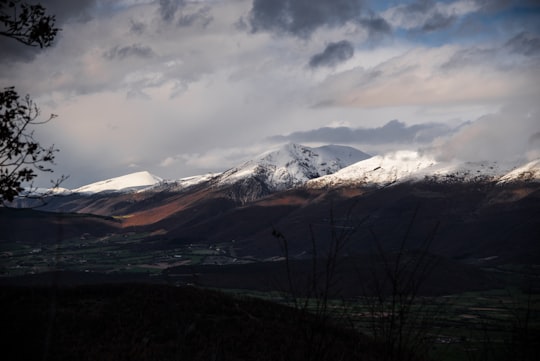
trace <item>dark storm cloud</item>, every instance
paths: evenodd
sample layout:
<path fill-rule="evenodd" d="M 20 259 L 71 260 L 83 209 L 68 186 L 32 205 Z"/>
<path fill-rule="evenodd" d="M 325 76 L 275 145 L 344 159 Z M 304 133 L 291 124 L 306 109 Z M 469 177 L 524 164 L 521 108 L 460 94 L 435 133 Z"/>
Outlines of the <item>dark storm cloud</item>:
<path fill-rule="evenodd" d="M 47 9 L 48 13 L 56 15 L 57 25 L 61 27 L 64 23 L 69 21 L 84 22 L 92 19 L 91 10 L 96 6 L 97 0 L 79 0 L 75 1 L 55 0 L 43 0 L 41 1 L 35 1 L 42 4 Z"/>
<path fill-rule="evenodd" d="M 175 17 L 177 10 L 184 6 L 184 0 L 160 0 L 159 3 L 159 12 L 163 21 L 167 22 L 171 22 Z"/>
<path fill-rule="evenodd" d="M 254 0 L 250 15 L 249 21 L 253 32 L 262 31 L 270 31 L 278 33 L 286 33 L 304 38 L 308 37 L 318 28 L 324 26 L 339 26 L 349 22 L 355 22 L 367 28 L 370 32 L 378 31 L 381 27 L 380 21 L 385 22 L 384 19 L 380 19 L 378 23 L 372 23 L 369 21 L 362 23 L 363 15 L 369 10 L 365 6 L 363 0 Z"/>
<path fill-rule="evenodd" d="M 328 127 L 321 128 L 308 131 L 296 132 L 286 135 L 279 135 L 271 137 L 270 140 L 274 141 L 311 142 L 340 143 L 390 144 L 393 143 L 405 143 L 409 142 L 428 143 L 438 137 L 448 135 L 456 131 L 443 124 L 431 123 L 408 126 L 404 123 L 397 120 L 393 120 L 381 127 L 373 128 Z"/>
<path fill-rule="evenodd" d="M 4 63 L 8 64 L 12 62 L 22 61 L 23 62 L 28 62 L 34 59 L 37 54 L 43 50 L 38 47 L 31 47 L 9 38 L 1 36 L 0 39 L 0 48 L 2 52 L 0 63 Z M 0 74 L 2 71 L 0 68 Z"/>
<path fill-rule="evenodd" d="M 540 36 L 526 32 L 522 32 L 511 39 L 504 45 L 512 52 L 520 54 L 527 56 L 531 56 L 540 55 Z"/>
<path fill-rule="evenodd" d="M 116 46 L 112 48 L 103 54 L 104 57 L 109 60 L 118 59 L 122 60 L 129 57 L 150 58 L 156 55 L 150 47 L 137 44 L 133 44 L 133 45 L 121 47 L 120 46 Z"/>
<path fill-rule="evenodd" d="M 329 43 L 326 47 L 322 53 L 319 53 L 312 56 L 309 62 L 309 66 L 313 68 L 322 67 L 320 66 L 332 67 L 351 58 L 354 54 L 354 49 L 351 43 L 347 40 L 343 40 L 336 43 Z"/>

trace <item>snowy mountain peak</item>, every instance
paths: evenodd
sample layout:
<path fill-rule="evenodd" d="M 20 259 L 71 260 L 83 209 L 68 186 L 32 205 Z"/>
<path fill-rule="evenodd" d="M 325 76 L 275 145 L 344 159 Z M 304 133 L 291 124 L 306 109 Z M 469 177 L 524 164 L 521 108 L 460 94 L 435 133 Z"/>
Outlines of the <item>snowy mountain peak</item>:
<path fill-rule="evenodd" d="M 333 173 L 347 166 L 370 156 L 352 147 L 340 146 L 335 145 L 315 148 L 289 143 L 276 150 L 264 153 L 254 159 L 223 173 L 219 178 L 218 184 L 224 186 L 236 184 L 254 185 L 260 189 L 255 193 L 261 195 L 268 192 L 288 189 L 300 185 L 310 179 Z M 253 194 L 247 198 L 254 198 Z"/>
<path fill-rule="evenodd" d="M 88 193 L 92 194 L 106 191 L 110 192 L 127 191 L 138 190 L 158 184 L 162 182 L 162 179 L 145 171 L 144 171 L 134 173 L 97 182 L 83 186 L 73 190 L 74 193 Z"/>

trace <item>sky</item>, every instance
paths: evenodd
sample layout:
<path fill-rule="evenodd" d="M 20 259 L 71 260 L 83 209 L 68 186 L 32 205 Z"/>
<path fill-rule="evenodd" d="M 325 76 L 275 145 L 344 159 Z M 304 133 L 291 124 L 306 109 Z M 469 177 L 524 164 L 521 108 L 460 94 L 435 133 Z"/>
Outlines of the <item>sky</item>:
<path fill-rule="evenodd" d="M 59 149 L 53 174 L 43 174 L 36 182 L 42 186 L 63 174 L 70 177 L 61 185 L 69 189 L 112 177 L 145 170 L 168 180 L 200 174 L 223 171 L 283 143 L 295 142 L 310 146 L 329 144 L 349 145 L 374 155 L 405 148 L 432 153 L 442 160 L 458 159 L 464 161 L 534 159 L 540 157 L 540 10 L 539 1 L 483 0 L 413 1 L 315 0 L 41 0 L 62 29 L 51 48 L 28 48 L 9 39 L 0 39 L 0 85 L 15 86 L 19 93 L 31 95 L 45 118 L 54 113 L 58 117 L 34 129 L 36 138 L 45 146 L 53 144 Z"/>

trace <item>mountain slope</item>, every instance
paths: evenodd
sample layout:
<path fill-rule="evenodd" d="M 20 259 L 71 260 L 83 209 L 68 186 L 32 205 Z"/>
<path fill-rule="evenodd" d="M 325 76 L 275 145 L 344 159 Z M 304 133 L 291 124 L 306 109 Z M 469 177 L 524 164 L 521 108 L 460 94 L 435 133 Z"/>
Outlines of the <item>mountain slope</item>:
<path fill-rule="evenodd" d="M 536 159 L 509 172 L 499 179 L 499 183 L 522 182 L 540 182 L 540 159 Z"/>
<path fill-rule="evenodd" d="M 374 184 L 383 186 L 393 183 L 418 171 L 436 164 L 435 158 L 429 156 L 420 154 L 412 151 L 398 151 L 398 152 L 382 155 L 375 156 L 361 161 L 340 170 L 330 175 L 325 176 L 312 180 L 307 183 L 308 187 L 317 188 L 330 187 L 344 185 L 367 185 Z"/>

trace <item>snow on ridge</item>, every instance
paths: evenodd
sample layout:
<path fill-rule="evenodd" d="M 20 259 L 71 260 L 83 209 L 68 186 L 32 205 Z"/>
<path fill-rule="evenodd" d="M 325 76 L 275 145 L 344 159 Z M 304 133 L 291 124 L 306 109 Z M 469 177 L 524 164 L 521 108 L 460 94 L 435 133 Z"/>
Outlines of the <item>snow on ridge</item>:
<path fill-rule="evenodd" d="M 437 164 L 436 160 L 431 156 L 418 153 L 420 152 L 403 150 L 376 156 L 358 162 L 350 166 L 344 168 L 332 174 L 308 181 L 308 186 L 315 188 L 348 184 L 354 185 L 363 184 L 388 185 L 426 168 Z"/>
<path fill-rule="evenodd" d="M 154 186 L 164 181 L 162 179 L 146 171 L 142 171 L 140 172 L 133 173 L 126 175 L 117 177 L 89 184 L 72 190 L 73 193 L 86 193 L 93 194 L 107 191 L 112 192 L 134 190 Z"/>
<path fill-rule="evenodd" d="M 446 183 L 488 181 L 495 181 L 512 169 L 516 166 L 514 162 L 483 161 L 469 162 L 455 161 L 440 162 L 411 175 L 407 180 L 426 181 L 433 181 Z"/>
<path fill-rule="evenodd" d="M 512 170 L 501 177 L 498 182 L 500 184 L 525 181 L 532 182 L 540 182 L 540 159 L 536 159 L 525 164 Z"/>
<path fill-rule="evenodd" d="M 178 191 L 207 182 L 219 176 L 222 173 L 208 173 L 200 175 L 185 177 L 180 179 L 174 180 L 170 180 L 164 181 L 165 185 L 170 187 L 169 189 Z"/>
<path fill-rule="evenodd" d="M 484 181 L 490 181 L 507 182 L 516 180 L 523 181 L 540 180 L 540 159 L 519 167 L 515 162 L 482 161 L 478 162 L 465 162 L 456 160 L 440 162 L 432 156 L 412 151 L 399 151 L 391 153 L 375 156 L 366 160 L 356 163 L 333 174 L 314 179 L 307 182 L 307 187 L 318 188 L 351 185 L 364 185 L 385 186 L 395 183 L 406 182 L 429 181 L 443 183 L 462 183 Z"/>

